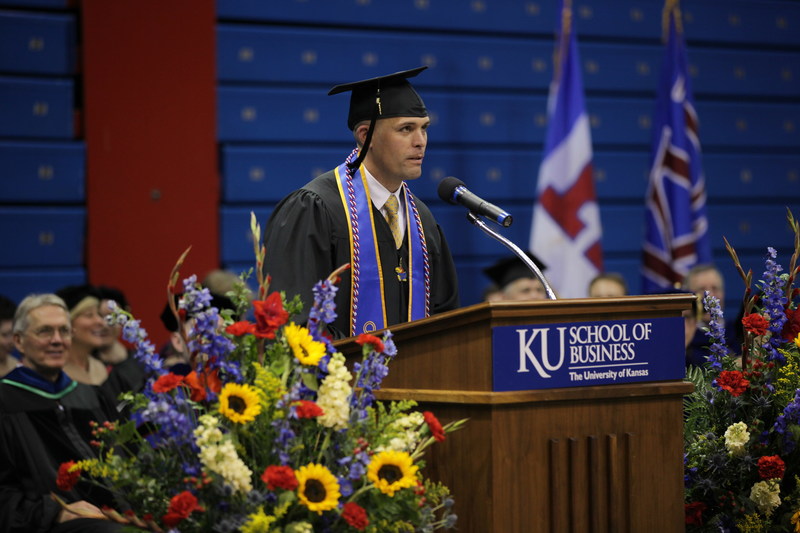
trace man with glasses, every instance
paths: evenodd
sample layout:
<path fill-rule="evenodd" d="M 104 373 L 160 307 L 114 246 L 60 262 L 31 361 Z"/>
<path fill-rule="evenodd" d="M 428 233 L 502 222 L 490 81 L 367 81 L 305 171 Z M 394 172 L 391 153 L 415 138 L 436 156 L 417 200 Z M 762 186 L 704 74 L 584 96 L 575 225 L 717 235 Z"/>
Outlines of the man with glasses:
<path fill-rule="evenodd" d="M 14 345 L 22 357 L 22 365 L 0 380 L 0 532 L 52 532 L 56 533 L 120 531 L 121 525 L 106 521 L 101 506 L 119 507 L 107 491 L 81 481 L 69 491 L 58 490 L 56 483 L 59 466 L 65 462 L 94 458 L 90 421 L 101 423 L 116 418 L 112 401 L 96 387 L 78 383 L 63 372 L 72 339 L 70 319 L 65 302 L 55 294 L 30 295 L 20 303 L 15 314 L 12 332 Z M 52 492 L 67 503 L 64 507 L 50 496 Z"/>

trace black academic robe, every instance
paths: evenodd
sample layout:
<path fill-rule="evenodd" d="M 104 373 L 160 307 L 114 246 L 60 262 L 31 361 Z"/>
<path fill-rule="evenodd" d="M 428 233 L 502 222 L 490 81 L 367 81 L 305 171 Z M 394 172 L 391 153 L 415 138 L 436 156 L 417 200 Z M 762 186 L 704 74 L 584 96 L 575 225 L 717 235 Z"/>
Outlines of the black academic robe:
<path fill-rule="evenodd" d="M 342 265 L 350 262 L 350 239 L 346 215 L 340 198 L 334 171 L 329 171 L 291 194 L 278 204 L 267 224 L 264 235 L 266 251 L 265 270 L 273 279 L 269 291 L 284 291 L 289 299 L 298 293 L 304 301 L 304 314 L 294 319 L 304 324 L 313 301 L 312 286 Z M 432 314 L 459 308 L 457 275 L 450 251 L 444 236 L 428 207 L 414 196 L 421 219 L 430 260 L 430 308 Z M 373 206 L 375 228 L 383 274 L 388 326 L 408 321 L 408 282 L 399 281 L 395 268 L 402 264 L 408 266 L 408 234 L 401 249 L 397 250 L 391 231 L 380 211 Z M 349 327 L 351 276 L 348 270 L 342 277 L 335 302 L 338 317 L 330 329 L 337 338 L 349 336 Z"/>
<path fill-rule="evenodd" d="M 50 399 L 6 383 L 0 383 L 0 533 L 38 533 L 52 531 L 61 508 L 49 495 L 54 492 L 67 502 L 85 500 L 99 507 L 105 505 L 120 508 L 107 491 L 82 481 L 70 492 L 59 491 L 56 486 L 57 471 L 61 463 L 95 457 L 94 452 L 89 443 L 93 439 L 89 421 L 101 422 L 115 418 L 115 411 L 110 398 L 97 388 L 79 383 L 75 389 L 59 400 Z M 95 520 L 88 524 L 108 525 Z M 95 531 L 94 527 L 86 527 L 83 531 Z"/>
<path fill-rule="evenodd" d="M 117 399 L 120 394 L 124 392 L 140 392 L 144 387 L 146 380 L 145 371 L 143 365 L 137 361 L 131 352 L 125 360 L 118 363 L 109 365 L 109 374 L 107 379 L 101 386 L 112 398 Z"/>

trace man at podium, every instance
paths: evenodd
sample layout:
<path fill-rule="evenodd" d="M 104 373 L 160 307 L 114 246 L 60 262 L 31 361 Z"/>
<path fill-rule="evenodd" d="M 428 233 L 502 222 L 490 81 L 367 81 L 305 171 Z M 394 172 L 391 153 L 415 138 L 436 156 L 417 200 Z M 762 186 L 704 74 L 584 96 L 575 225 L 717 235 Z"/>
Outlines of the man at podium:
<path fill-rule="evenodd" d="M 343 163 L 292 193 L 278 205 L 269 220 L 264 235 L 266 250 L 265 272 L 272 276 L 271 289 L 285 291 L 288 296 L 300 294 L 307 309 L 312 301 L 312 286 L 345 263 L 351 268 L 342 275 L 336 299 L 338 317 L 330 327 L 334 336 L 340 338 L 375 330 L 459 307 L 456 270 L 445 237 L 427 206 L 412 194 L 406 182 L 420 177 L 427 143 L 428 113 L 422 100 L 408 81 L 427 66 L 334 87 L 328 94 L 351 93 L 348 123 L 358 146 Z M 306 321 L 306 312 L 297 321 Z"/>

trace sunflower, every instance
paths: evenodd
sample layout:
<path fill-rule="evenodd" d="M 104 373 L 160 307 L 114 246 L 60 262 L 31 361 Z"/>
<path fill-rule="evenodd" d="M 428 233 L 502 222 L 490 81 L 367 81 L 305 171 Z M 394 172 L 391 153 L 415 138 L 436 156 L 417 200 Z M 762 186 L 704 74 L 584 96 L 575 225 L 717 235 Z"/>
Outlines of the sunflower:
<path fill-rule="evenodd" d="M 219 398 L 219 412 L 230 420 L 235 423 L 246 423 L 254 420 L 257 415 L 261 412 L 261 405 L 258 393 L 256 389 L 246 384 L 241 385 L 234 383 L 228 383 L 222 388 Z"/>
<path fill-rule="evenodd" d="M 312 463 L 296 470 L 295 474 L 299 484 L 297 492 L 299 500 L 310 510 L 319 513 L 336 508 L 341 495 L 338 480 L 325 466 Z"/>
<path fill-rule="evenodd" d="M 417 485 L 416 475 L 418 467 L 414 465 L 411 457 L 407 452 L 385 451 L 374 455 L 368 466 L 367 476 L 382 493 L 393 496 L 396 491 Z"/>
<path fill-rule="evenodd" d="M 308 329 L 297 325 L 291 322 L 284 330 L 285 337 L 295 357 L 299 360 L 301 364 L 312 366 L 317 365 L 326 352 L 326 348 L 324 344 L 313 339 Z"/>

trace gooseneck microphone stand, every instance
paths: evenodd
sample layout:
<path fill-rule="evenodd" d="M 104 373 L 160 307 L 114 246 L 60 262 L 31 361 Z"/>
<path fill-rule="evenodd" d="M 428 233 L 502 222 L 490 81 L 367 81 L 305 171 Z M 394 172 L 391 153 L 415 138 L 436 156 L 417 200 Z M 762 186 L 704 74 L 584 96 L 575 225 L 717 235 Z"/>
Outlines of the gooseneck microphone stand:
<path fill-rule="evenodd" d="M 489 236 L 500 242 L 514 253 L 529 269 L 542 284 L 546 292 L 548 299 L 553 300 L 557 299 L 556 295 L 538 267 L 520 248 L 508 239 L 492 229 L 482 220 L 471 211 L 467 213 L 467 219 Z"/>

